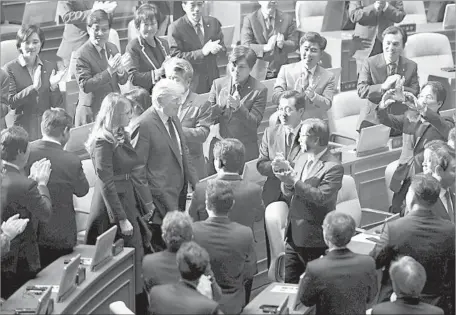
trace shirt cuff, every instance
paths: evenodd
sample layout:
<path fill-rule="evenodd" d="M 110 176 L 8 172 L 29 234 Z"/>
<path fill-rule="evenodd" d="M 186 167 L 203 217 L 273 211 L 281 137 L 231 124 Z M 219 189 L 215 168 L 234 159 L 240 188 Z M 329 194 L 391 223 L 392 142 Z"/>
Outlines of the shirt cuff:
<path fill-rule="evenodd" d="M 383 12 L 385 12 L 389 6 L 389 4 L 387 1 L 384 8 L 383 7 Z"/>

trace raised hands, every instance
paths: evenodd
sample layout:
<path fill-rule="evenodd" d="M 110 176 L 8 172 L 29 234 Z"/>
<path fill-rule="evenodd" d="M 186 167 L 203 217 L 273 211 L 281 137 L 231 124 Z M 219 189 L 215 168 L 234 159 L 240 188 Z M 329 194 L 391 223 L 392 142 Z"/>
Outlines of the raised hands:
<path fill-rule="evenodd" d="M 222 48 L 222 46 L 220 44 L 220 40 L 217 40 L 215 41 L 210 40 L 203 46 L 202 51 L 204 56 L 206 56 L 210 54 L 210 53 L 215 54 L 217 54 Z"/>
<path fill-rule="evenodd" d="M 102 10 L 109 14 L 113 13 L 115 9 L 117 6 L 117 2 L 115 1 L 95 1 L 92 8 L 92 12 L 98 10 Z"/>
<path fill-rule="evenodd" d="M 122 64 L 123 61 L 122 56 L 120 53 L 115 54 L 117 55 L 111 56 L 108 60 L 108 68 L 109 68 L 111 73 L 118 72 L 118 73 L 122 73 L 124 70 L 124 68 Z"/>
<path fill-rule="evenodd" d="M 385 109 L 387 108 L 396 101 L 394 98 L 396 91 L 395 89 L 390 89 L 386 92 L 385 92 L 379 105 L 380 110 L 381 109 Z"/>
<path fill-rule="evenodd" d="M 277 154 L 271 163 L 272 169 L 275 175 L 276 174 L 281 174 L 287 172 L 291 169 L 291 166 L 288 160 L 286 160 L 284 155 L 282 152 L 278 152 Z"/>
<path fill-rule="evenodd" d="M 238 109 L 241 105 L 240 96 L 236 91 L 234 95 L 228 95 L 227 102 L 226 101 L 226 106 L 231 108 L 234 111 Z"/>
<path fill-rule="evenodd" d="M 29 177 L 30 178 L 36 181 L 39 185 L 43 185 L 46 186 L 49 180 L 51 172 L 51 163 L 48 159 L 44 158 L 32 164 Z"/>
<path fill-rule="evenodd" d="M 21 234 L 25 229 L 29 220 L 28 218 L 24 219 L 19 219 L 19 214 L 15 214 L 7 219 L 7 221 L 4 221 L 1 225 L 2 232 L 7 235 L 7 236 L 10 240 L 14 239 L 17 235 Z"/>
<path fill-rule="evenodd" d="M 397 82 L 398 81 L 402 78 L 401 77 L 399 74 L 395 74 L 395 75 L 388 76 L 386 80 L 384 82 L 381 87 L 385 91 L 395 87 Z"/>

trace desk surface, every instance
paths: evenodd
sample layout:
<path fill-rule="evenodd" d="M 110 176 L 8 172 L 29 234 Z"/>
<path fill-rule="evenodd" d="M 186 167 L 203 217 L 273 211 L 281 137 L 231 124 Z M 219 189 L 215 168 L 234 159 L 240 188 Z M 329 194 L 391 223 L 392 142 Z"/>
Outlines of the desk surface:
<path fill-rule="evenodd" d="M 35 285 L 59 285 L 63 271 L 64 261 L 81 253 L 81 258 L 85 257 L 89 258 L 93 257 L 95 246 L 85 245 L 78 245 L 71 254 L 62 257 L 55 261 L 39 273 L 36 278 L 29 281 L 9 298 L 1 307 L 1 314 L 14 314 L 15 308 L 35 308 L 38 303 L 38 296 L 33 296 L 25 293 L 26 286 Z M 93 287 L 100 278 L 113 271 L 116 266 L 124 262 L 128 259 L 133 257 L 134 249 L 130 248 L 124 248 L 123 252 L 116 256 L 95 272 L 90 272 L 90 267 L 86 267 L 86 280 L 71 293 L 65 300 L 60 303 L 56 303 L 57 293 L 52 291 L 52 297 L 54 300 L 54 309 L 53 314 L 62 314 L 69 313 L 69 309 L 73 309 L 78 302 L 78 298 L 93 288 Z"/>

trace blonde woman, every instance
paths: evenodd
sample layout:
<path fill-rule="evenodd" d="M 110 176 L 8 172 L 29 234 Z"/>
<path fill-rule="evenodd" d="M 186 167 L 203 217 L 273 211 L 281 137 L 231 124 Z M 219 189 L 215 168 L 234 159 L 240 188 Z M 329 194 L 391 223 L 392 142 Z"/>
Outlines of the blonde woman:
<path fill-rule="evenodd" d="M 86 244 L 95 244 L 97 237 L 114 225 L 118 226 L 118 238 L 123 238 L 127 247 L 135 247 L 136 277 L 136 295 L 141 294 L 143 285 L 141 264 L 144 253 L 144 247 L 150 247 L 151 234 L 142 218 L 154 209 L 152 198 L 145 179 L 145 174 L 140 164 L 140 160 L 131 144 L 129 135 L 125 130 L 129 123 L 132 115 L 132 104 L 128 99 L 117 93 L 110 93 L 103 100 L 92 131 L 85 146 L 91 156 L 97 177 L 88 224 L 86 239 Z"/>

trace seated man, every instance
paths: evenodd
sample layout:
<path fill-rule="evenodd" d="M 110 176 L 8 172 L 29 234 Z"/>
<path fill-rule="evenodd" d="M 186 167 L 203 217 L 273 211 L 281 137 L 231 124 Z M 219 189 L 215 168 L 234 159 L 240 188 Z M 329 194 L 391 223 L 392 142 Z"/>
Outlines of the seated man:
<path fill-rule="evenodd" d="M 420 301 L 420 295 L 426 283 L 426 272 L 423 266 L 410 256 L 404 256 L 391 263 L 389 270 L 389 274 L 392 281 L 392 285 L 394 292 L 397 297 L 395 301 L 381 303 L 373 306 L 372 309 L 367 311 L 367 314 L 373 315 L 380 314 L 400 315 L 405 314 L 439 314 L 443 315 L 444 313 L 442 309 L 432 305 Z"/>
<path fill-rule="evenodd" d="M 315 305 L 317 315 L 336 314 L 364 314 L 368 304 L 372 303 L 377 293 L 377 280 L 374 260 L 370 256 L 353 253 L 346 247 L 355 233 L 356 225 L 354 219 L 349 215 L 331 210 L 326 216 L 323 222 L 323 234 L 325 242 L 329 249 L 326 255 L 308 263 L 300 289 L 301 294 L 299 298 L 304 305 L 309 307 Z"/>
<path fill-rule="evenodd" d="M 388 113 L 389 108 L 395 101 L 391 97 L 394 93 L 393 89 L 386 92 L 379 106 L 377 107 L 376 112 L 379 122 L 393 129 L 401 131 L 403 140 L 401 153 L 398 166 L 393 175 L 390 185 L 390 189 L 394 192 L 391 210 L 392 213 L 403 213 L 405 196 L 407 192 L 410 181 L 410 177 L 422 171 L 423 154 L 426 143 L 433 140 L 447 140 L 450 129 L 455 125 L 451 118 L 445 118 L 440 116 L 439 111 L 446 98 L 446 90 L 440 82 L 435 81 L 431 81 L 424 85 L 417 99 L 410 92 L 405 92 L 406 102 L 409 107 L 404 114 L 394 115 Z"/>
<path fill-rule="evenodd" d="M 210 260 L 207 251 L 194 242 L 186 242 L 181 246 L 176 255 L 176 260 L 181 279 L 176 283 L 165 284 L 154 286 L 149 293 L 149 314 L 184 314 L 207 315 L 223 314 L 220 310 L 219 305 L 214 301 L 206 297 L 197 291 L 197 287 L 201 276 L 205 274 L 210 265 Z"/>
<path fill-rule="evenodd" d="M 253 233 L 251 229 L 229 219 L 229 214 L 234 202 L 233 190 L 228 182 L 218 179 L 214 179 L 208 181 L 206 192 L 206 207 L 209 217 L 206 221 L 201 221 L 193 223 L 194 240 L 209 252 L 210 259 L 210 263 L 216 279 L 222 290 L 222 297 L 219 302 L 222 311 L 226 314 L 239 314 L 248 302 L 252 283 L 253 277 L 257 270 Z"/>
<path fill-rule="evenodd" d="M 333 97 L 337 90 L 334 74 L 319 65 L 323 52 L 326 48 L 327 40 L 319 34 L 315 32 L 307 32 L 300 38 L 300 51 L 301 61 L 299 62 L 283 66 L 280 71 L 274 86 L 274 90 L 272 100 L 273 104 L 278 104 L 281 95 L 288 90 L 296 90 L 305 94 L 306 98 L 306 110 L 309 114 L 309 117 L 327 119 L 327 112 L 331 107 Z"/>
<path fill-rule="evenodd" d="M 411 256 L 426 269 L 427 279 L 421 296 L 425 302 L 438 306 L 447 311 L 449 307 L 446 297 L 454 296 L 451 288 L 454 287 L 455 265 L 455 225 L 451 222 L 440 218 L 433 212 L 433 208 L 438 200 L 441 188 L 437 180 L 429 175 L 418 174 L 413 177 L 406 196 L 406 215 L 397 220 L 386 223 L 379 241 L 370 254 L 376 261 L 377 269 L 386 267 L 383 273 L 382 285 L 378 298 L 379 302 L 389 301 L 392 290 L 392 286 L 387 267 L 396 259 L 401 256 Z"/>
<path fill-rule="evenodd" d="M 266 79 L 271 79 L 276 77 L 283 65 L 287 63 L 288 58 L 288 54 L 295 51 L 298 39 L 298 33 L 292 16 L 277 9 L 278 1 L 257 1 L 260 5 L 260 9 L 245 16 L 241 31 L 241 44 L 249 46 L 253 49 L 258 57 L 269 63 L 267 68 Z"/>

